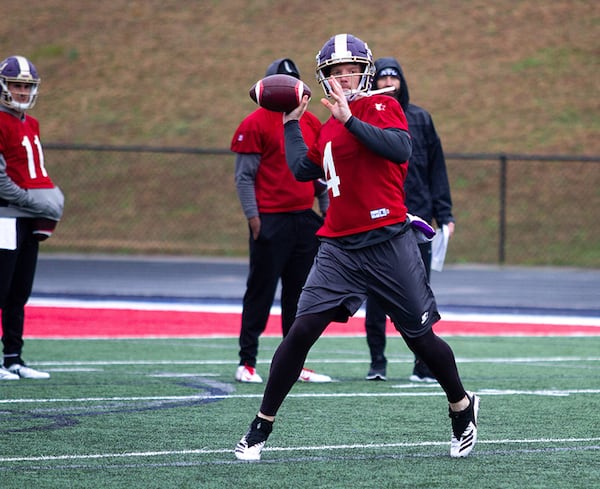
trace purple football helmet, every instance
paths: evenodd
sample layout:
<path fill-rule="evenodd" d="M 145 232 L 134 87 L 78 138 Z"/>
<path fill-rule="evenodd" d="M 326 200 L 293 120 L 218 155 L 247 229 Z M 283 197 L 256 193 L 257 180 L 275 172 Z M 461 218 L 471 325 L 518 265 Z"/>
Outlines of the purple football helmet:
<path fill-rule="evenodd" d="M 351 92 L 350 96 L 360 92 L 369 92 L 375 72 L 374 64 L 372 54 L 367 44 L 360 39 L 350 34 L 338 34 L 329 39 L 323 46 L 316 57 L 317 64 L 316 73 L 317 82 L 322 86 L 326 96 L 330 96 L 331 88 L 328 79 L 330 75 L 331 69 L 334 65 L 352 63 L 364 66 L 363 71 L 356 75 L 361 77 L 357 89 Z"/>
<path fill-rule="evenodd" d="M 22 56 L 11 56 L 0 62 L 0 103 L 9 108 L 21 112 L 32 108 L 35 104 L 37 97 L 40 81 L 36 68 L 29 60 Z M 28 101 L 20 103 L 14 100 L 8 86 L 9 83 L 19 83 L 31 85 Z"/>

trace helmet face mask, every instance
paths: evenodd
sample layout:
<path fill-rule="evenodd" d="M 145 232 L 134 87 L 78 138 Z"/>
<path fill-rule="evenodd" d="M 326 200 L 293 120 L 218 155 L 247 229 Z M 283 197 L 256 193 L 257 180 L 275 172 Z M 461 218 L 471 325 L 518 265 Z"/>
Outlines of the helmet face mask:
<path fill-rule="evenodd" d="M 360 80 L 356 89 L 346 93 L 347 98 L 352 99 L 356 94 L 368 92 L 370 90 L 375 72 L 374 64 L 372 54 L 367 44 L 358 38 L 350 34 L 338 34 L 327 41 L 319 52 L 316 57 L 317 66 L 316 71 L 316 77 L 318 82 L 324 90 L 326 96 L 329 97 L 331 92 L 331 87 L 328 80 L 330 76 L 331 71 L 334 66 L 344 64 L 356 64 L 362 67 L 362 71 L 352 76 L 359 76 Z"/>
<path fill-rule="evenodd" d="M 18 112 L 23 112 L 30 109 L 34 106 L 37 99 L 39 85 L 41 81 L 34 65 L 28 60 L 21 56 L 12 56 L 0 62 L 0 104 Z M 30 86 L 29 96 L 26 102 L 20 102 L 14 99 L 9 87 L 11 83 L 25 84 Z"/>

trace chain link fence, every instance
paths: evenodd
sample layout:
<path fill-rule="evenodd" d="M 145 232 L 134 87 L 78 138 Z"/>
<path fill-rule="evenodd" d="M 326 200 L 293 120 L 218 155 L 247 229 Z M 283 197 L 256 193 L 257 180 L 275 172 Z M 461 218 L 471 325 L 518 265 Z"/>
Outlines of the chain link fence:
<path fill-rule="evenodd" d="M 64 217 L 52 238 L 42 244 L 42 251 L 135 254 L 242 256 L 247 254 L 247 226 L 238 201 L 234 183 L 234 155 L 225 149 L 163 148 L 88 146 L 45 144 L 47 166 L 53 179 L 64 191 L 66 198 Z M 456 233 L 449 246 L 447 263 L 469 263 L 570 266 L 600 268 L 600 232 L 596 223 L 600 200 L 600 157 L 585 157 L 485 154 L 446 154 L 456 221 Z"/>

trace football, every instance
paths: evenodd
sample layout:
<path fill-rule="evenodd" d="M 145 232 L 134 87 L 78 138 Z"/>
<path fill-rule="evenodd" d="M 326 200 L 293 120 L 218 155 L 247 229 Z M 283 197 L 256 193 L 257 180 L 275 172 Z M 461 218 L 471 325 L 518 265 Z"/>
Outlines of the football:
<path fill-rule="evenodd" d="M 265 77 L 254 84 L 249 91 L 250 98 L 260 106 L 271 111 L 289 113 L 299 105 L 304 95 L 312 96 L 310 88 L 300 80 L 292 76 L 283 74 L 276 74 Z"/>
<path fill-rule="evenodd" d="M 33 231 L 32 231 L 34 238 L 39 241 L 43 241 L 50 237 L 55 229 L 57 224 L 57 221 L 45 218 L 36 218 L 32 220 L 33 224 Z"/>

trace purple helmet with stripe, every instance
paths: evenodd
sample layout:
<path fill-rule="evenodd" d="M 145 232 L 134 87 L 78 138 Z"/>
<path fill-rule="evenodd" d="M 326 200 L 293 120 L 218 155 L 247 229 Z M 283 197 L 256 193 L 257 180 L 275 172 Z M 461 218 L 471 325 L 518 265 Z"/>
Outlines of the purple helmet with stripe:
<path fill-rule="evenodd" d="M 357 88 L 351 95 L 358 92 L 366 92 L 370 90 L 375 70 L 372 54 L 367 44 L 360 39 L 350 34 L 339 34 L 330 38 L 323 46 L 316 57 L 317 66 L 316 71 L 316 77 L 318 82 L 322 87 L 327 97 L 330 95 L 331 89 L 328 80 L 333 66 L 340 64 L 358 64 L 364 67 L 362 72 L 356 75 L 361 77 Z"/>
<path fill-rule="evenodd" d="M 37 97 L 40 81 L 36 68 L 29 60 L 22 56 L 11 56 L 0 62 L 0 103 L 9 108 L 21 112 L 32 108 L 35 104 Z M 15 100 L 9 88 L 9 83 L 15 83 L 28 85 L 29 91 L 27 102 L 20 102 Z"/>

